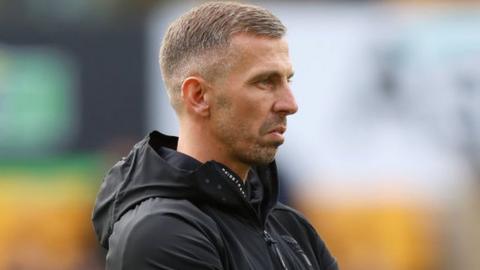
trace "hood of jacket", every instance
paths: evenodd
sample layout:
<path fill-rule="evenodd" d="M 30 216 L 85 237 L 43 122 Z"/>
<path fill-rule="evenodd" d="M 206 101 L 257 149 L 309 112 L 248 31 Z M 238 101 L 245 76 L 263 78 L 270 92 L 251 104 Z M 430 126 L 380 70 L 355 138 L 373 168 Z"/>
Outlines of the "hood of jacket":
<path fill-rule="evenodd" d="M 249 210 L 249 203 L 244 192 L 240 178 L 222 164 L 214 161 L 209 161 L 191 169 L 187 169 L 176 166 L 168 157 L 177 147 L 178 138 L 165 135 L 155 131 L 135 145 L 128 155 L 115 164 L 105 177 L 99 190 L 92 215 L 92 219 L 97 237 L 103 247 L 108 248 L 108 240 L 112 232 L 114 223 L 120 219 L 126 212 L 149 198 L 156 197 L 186 199 L 192 201 L 212 204 L 227 208 L 235 208 L 238 213 L 251 214 L 252 206 Z M 267 166 L 257 166 L 251 169 L 256 174 L 255 183 L 245 183 L 252 185 L 262 185 L 263 194 L 259 212 L 255 214 L 264 222 L 271 208 L 276 204 L 278 193 L 277 173 L 275 161 Z"/>

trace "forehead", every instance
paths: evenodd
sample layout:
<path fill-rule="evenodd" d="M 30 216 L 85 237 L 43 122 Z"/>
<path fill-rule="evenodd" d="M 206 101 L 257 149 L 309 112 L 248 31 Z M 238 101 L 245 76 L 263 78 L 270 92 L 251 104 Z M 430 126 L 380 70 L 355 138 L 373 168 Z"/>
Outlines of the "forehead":
<path fill-rule="evenodd" d="M 232 57 L 232 71 L 239 72 L 245 71 L 246 72 L 253 73 L 263 71 L 273 71 L 278 72 L 287 76 L 293 72 L 291 62 L 289 57 L 288 42 L 283 38 L 271 38 L 262 36 L 258 36 L 250 34 L 237 34 L 232 37 L 229 50 Z"/>

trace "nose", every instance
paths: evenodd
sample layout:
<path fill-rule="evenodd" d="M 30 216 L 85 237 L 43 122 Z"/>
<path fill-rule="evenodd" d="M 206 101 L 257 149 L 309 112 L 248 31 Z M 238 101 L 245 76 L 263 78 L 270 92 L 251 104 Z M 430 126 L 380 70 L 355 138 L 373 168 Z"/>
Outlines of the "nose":
<path fill-rule="evenodd" d="M 273 107 L 274 112 L 279 113 L 286 115 L 290 115 L 296 113 L 298 110 L 298 106 L 291 90 L 290 86 L 288 84 L 280 91 L 280 95 L 278 99 L 275 103 Z"/>

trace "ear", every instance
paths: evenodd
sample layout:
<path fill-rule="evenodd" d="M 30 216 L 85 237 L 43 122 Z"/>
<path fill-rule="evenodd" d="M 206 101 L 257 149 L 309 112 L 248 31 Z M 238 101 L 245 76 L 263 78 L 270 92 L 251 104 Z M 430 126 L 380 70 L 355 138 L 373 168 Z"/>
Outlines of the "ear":
<path fill-rule="evenodd" d="M 190 76 L 183 81 L 181 88 L 181 96 L 184 102 L 185 106 L 187 110 L 201 116 L 208 116 L 210 107 L 209 107 L 207 95 L 208 95 L 208 88 L 203 78 L 195 76 Z"/>

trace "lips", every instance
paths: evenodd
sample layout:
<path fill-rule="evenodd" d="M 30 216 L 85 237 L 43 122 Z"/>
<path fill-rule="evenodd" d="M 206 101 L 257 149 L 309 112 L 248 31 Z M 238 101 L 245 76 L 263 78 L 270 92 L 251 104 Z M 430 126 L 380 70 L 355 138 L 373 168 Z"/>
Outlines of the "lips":
<path fill-rule="evenodd" d="M 260 134 L 264 134 L 264 135 L 268 134 L 283 137 L 283 135 L 286 131 L 287 127 L 287 119 L 284 117 L 283 117 L 278 116 L 267 119 L 260 128 Z"/>
<path fill-rule="evenodd" d="M 286 127 L 284 126 L 281 126 L 277 127 L 269 131 L 268 133 L 277 133 L 281 134 L 285 133 L 286 129 Z"/>

